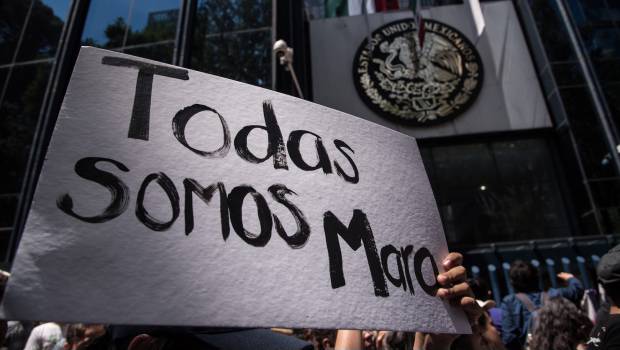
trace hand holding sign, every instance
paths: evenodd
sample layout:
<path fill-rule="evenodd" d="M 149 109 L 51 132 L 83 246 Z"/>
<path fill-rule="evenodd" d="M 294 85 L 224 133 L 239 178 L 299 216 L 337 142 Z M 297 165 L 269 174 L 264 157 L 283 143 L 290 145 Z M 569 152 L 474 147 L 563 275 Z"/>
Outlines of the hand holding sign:
<path fill-rule="evenodd" d="M 15 319 L 48 319 L 104 323 L 256 327 L 263 326 L 421 330 L 443 332 L 468 332 L 467 321 L 460 312 L 434 294 L 461 295 L 460 274 L 444 274 L 452 288 L 437 291 L 438 261 L 448 253 L 432 193 L 414 139 L 348 115 L 288 96 L 209 75 L 97 49 L 83 47 L 66 94 L 19 249 L 3 307 L 5 316 Z"/>

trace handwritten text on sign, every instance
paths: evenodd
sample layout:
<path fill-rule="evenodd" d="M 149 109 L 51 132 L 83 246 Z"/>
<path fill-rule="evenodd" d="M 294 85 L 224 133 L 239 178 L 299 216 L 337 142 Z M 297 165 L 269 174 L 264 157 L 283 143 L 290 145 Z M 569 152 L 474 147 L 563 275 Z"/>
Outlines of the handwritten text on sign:
<path fill-rule="evenodd" d="M 129 248 L 142 232 L 183 232 L 187 240 L 199 233 L 198 227 L 219 227 L 221 243 L 231 240 L 231 228 L 247 248 L 236 245 L 224 258 L 220 252 L 182 251 L 189 258 L 203 263 L 200 271 L 226 285 L 217 275 L 223 263 L 238 276 L 249 272 L 242 259 L 250 259 L 254 249 L 271 249 L 268 265 L 310 253 L 301 271 L 311 275 L 307 281 L 329 281 L 330 290 L 345 290 L 350 278 L 360 287 L 364 278 L 376 299 L 370 313 L 375 316 L 381 307 L 426 304 L 445 309 L 437 318 L 453 318 L 448 323 L 430 322 L 427 317 L 400 316 L 392 311 L 361 321 L 331 316 L 308 319 L 308 314 L 275 311 L 288 299 L 279 293 L 310 291 L 319 298 L 333 298 L 323 284 L 298 281 L 278 291 L 264 292 L 284 283 L 268 269 L 259 269 L 264 280 L 253 285 L 231 284 L 236 290 L 255 289 L 258 293 L 251 302 L 254 308 L 264 308 L 268 314 L 253 318 L 230 315 L 213 317 L 216 309 L 196 299 L 195 307 L 205 307 L 210 317 L 196 321 L 193 316 L 177 315 L 166 320 L 152 320 L 141 313 L 127 320 L 108 313 L 93 316 L 99 321 L 112 317 L 116 322 L 253 326 L 307 326 L 464 331 L 463 318 L 434 297 L 438 270 L 435 257 L 445 254 L 445 244 L 429 187 L 417 152 L 410 164 L 399 164 L 401 155 L 391 156 L 390 139 L 399 139 L 402 153 L 415 153 L 415 143 L 406 137 L 321 107 L 320 114 L 336 114 L 330 127 L 325 118 L 300 107 L 312 104 L 271 92 L 196 73 L 188 70 L 94 49 L 83 49 L 63 106 L 49 154 L 16 263 L 15 276 L 7 295 L 6 313 L 49 319 L 56 317 L 38 317 L 37 310 L 19 310 L 13 306 L 26 305 L 27 297 L 15 295 L 20 286 L 20 268 L 26 273 L 33 257 L 71 256 L 69 248 L 47 252 L 29 245 L 41 229 L 54 231 L 58 227 L 74 226 L 70 240 L 75 248 L 90 238 L 88 231 L 121 232 L 129 245 L 121 248 L 138 255 L 147 253 Z M 103 95 L 74 88 L 95 69 L 102 78 L 89 77 L 103 85 L 112 77 L 134 86 L 130 108 L 106 111 Z M 128 276 L 150 276 L 121 257 L 103 259 L 98 252 L 86 257 L 99 263 L 104 275 L 130 288 L 141 288 L 137 282 L 118 277 L 120 264 Z M 230 102 L 207 92 L 214 83 L 230 87 Z M 372 139 L 386 138 L 385 150 L 369 146 L 368 133 L 356 131 L 371 128 Z M 182 269 L 188 280 L 172 281 L 171 290 L 196 277 L 190 264 Z M 409 197 L 407 186 L 423 183 L 421 210 L 419 196 Z M 197 85 L 189 85 L 199 79 L 202 88 L 188 104 L 179 103 Z M 350 299 L 360 295 L 359 303 L 372 301 L 364 290 L 348 289 Z M 80 94 L 93 96 L 101 108 L 83 107 Z M 70 143 L 77 138 L 101 145 L 81 150 Z M 367 269 L 349 257 L 362 246 Z M 196 134 L 195 121 L 207 119 L 217 122 Z M 343 299 L 340 304 L 324 300 L 333 310 L 355 307 Z M 375 203 L 399 201 L 398 209 L 376 208 Z M 48 186 L 44 182 L 54 179 L 77 184 L 72 186 Z M 101 132 L 91 135 L 82 128 L 101 122 Z M 409 180 L 398 177 L 407 166 L 417 168 Z M 218 208 L 219 226 L 212 215 L 200 215 L 209 208 Z M 238 304 L 237 311 L 249 312 L 249 305 L 231 300 L 230 304 Z M 211 301 L 216 294 L 207 286 L 203 296 Z M 113 95 L 114 81 L 100 90 Z M 64 307 L 62 297 L 55 301 L 62 317 Z M 271 238 L 276 235 L 285 243 L 286 251 Z M 68 318 L 80 315 L 79 311 L 64 310 Z M 167 259 L 178 274 L 177 258 Z M 219 173 L 212 181 L 204 181 L 204 175 Z M 54 197 L 54 212 L 44 197 Z M 376 170 L 388 165 L 395 174 Z M 108 190 L 112 198 L 100 195 L 102 187 Z M 80 190 L 86 180 L 92 191 Z M 62 132 L 78 132 L 65 139 Z M 156 298 L 161 298 L 157 291 L 146 291 Z M 379 238 L 374 217 L 380 221 Z M 319 263 L 327 257 L 327 269 Z M 105 250 L 124 243 L 114 242 Z M 161 242 L 153 249 L 162 252 Z M 77 113 L 82 107 L 91 113 Z M 354 272 L 344 262 L 353 263 Z M 296 270 L 284 264 L 281 269 Z M 45 286 L 53 295 L 54 287 Z M 161 256 L 144 257 L 146 261 Z M 62 158 L 58 165 L 52 159 Z"/>

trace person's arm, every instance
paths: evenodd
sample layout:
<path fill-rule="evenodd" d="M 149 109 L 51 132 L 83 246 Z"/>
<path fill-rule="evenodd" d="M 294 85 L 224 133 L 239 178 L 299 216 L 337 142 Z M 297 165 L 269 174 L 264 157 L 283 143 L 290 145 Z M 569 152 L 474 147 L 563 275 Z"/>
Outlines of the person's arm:
<path fill-rule="evenodd" d="M 501 305 L 502 315 L 502 330 L 501 337 L 503 342 L 507 349 L 517 349 L 521 347 L 521 345 L 519 342 L 520 331 L 519 326 L 519 315 L 515 314 L 506 299 Z"/>
<path fill-rule="evenodd" d="M 466 269 L 462 266 L 463 256 L 458 253 L 449 253 L 442 263 L 445 272 L 438 275 L 437 280 L 440 286 L 436 295 L 442 299 L 450 302 L 461 307 L 467 316 L 473 332 L 478 332 L 477 322 L 483 311 L 481 307 L 476 302 L 472 291 L 466 280 L 467 276 Z M 440 350 L 449 349 L 451 344 L 460 335 L 446 334 L 429 334 L 426 338 L 424 350 Z"/>
<path fill-rule="evenodd" d="M 29 336 L 25 346 L 23 350 L 37 350 L 41 349 L 41 341 L 39 333 L 40 329 L 38 326 L 34 328 L 33 328 Z"/>
<path fill-rule="evenodd" d="M 437 281 L 440 287 L 437 291 L 436 296 L 444 300 L 449 301 L 454 305 L 460 306 L 466 314 L 474 332 L 477 331 L 477 321 L 483 312 L 480 306 L 476 303 L 470 287 L 466 281 L 467 276 L 466 269 L 462 266 L 463 256 L 458 253 L 451 253 L 441 262 L 445 272 L 437 275 Z M 362 349 L 364 344 L 361 331 L 351 330 L 338 330 L 335 349 L 339 350 Z M 430 334 L 425 337 L 424 350 L 440 350 L 449 349 L 450 345 L 459 335 L 445 334 Z"/>
<path fill-rule="evenodd" d="M 579 279 L 575 278 L 572 274 L 564 272 L 560 272 L 557 276 L 560 280 L 564 281 L 568 286 L 560 288 L 549 290 L 549 296 L 551 297 L 560 296 L 572 301 L 575 302 L 579 301 L 583 295 L 585 289 Z"/>
<path fill-rule="evenodd" d="M 360 330 L 338 330 L 337 333 L 335 345 L 335 350 L 360 350 L 364 348 L 363 344 L 362 333 Z"/>

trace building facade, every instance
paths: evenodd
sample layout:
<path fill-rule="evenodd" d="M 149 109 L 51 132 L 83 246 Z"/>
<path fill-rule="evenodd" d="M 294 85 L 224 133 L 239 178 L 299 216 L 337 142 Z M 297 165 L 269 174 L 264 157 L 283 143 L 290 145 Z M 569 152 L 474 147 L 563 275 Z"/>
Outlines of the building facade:
<path fill-rule="evenodd" d="M 389 24 L 414 18 L 407 1 L 392 1 L 392 8 L 381 11 L 328 11 L 324 1 L 262 0 L 255 1 L 193 0 L 7 0 L 0 5 L 0 87 L 0 260 L 9 266 L 23 228 L 40 169 L 75 58 L 81 45 L 95 46 L 199 70 L 297 96 L 289 72 L 281 66 L 271 50 L 276 39 L 284 39 L 294 50 L 294 66 L 305 98 L 367 119 L 417 137 L 451 248 L 467 251 L 483 265 L 494 259 L 500 262 L 524 245 L 533 258 L 545 252 L 578 249 L 579 255 L 597 254 L 613 243 L 620 229 L 620 8 L 614 1 L 544 0 L 481 1 L 485 24 L 481 33 L 472 18 L 470 8 L 461 1 L 428 1 L 422 14 L 427 22 L 426 40 L 433 38 L 433 21 L 453 29 L 470 43 L 480 57 L 479 87 L 464 111 L 443 124 L 417 125 L 388 118 L 366 104 L 354 79 L 356 56 L 373 33 Z M 451 70 L 446 65 L 441 79 L 449 83 Z"/>

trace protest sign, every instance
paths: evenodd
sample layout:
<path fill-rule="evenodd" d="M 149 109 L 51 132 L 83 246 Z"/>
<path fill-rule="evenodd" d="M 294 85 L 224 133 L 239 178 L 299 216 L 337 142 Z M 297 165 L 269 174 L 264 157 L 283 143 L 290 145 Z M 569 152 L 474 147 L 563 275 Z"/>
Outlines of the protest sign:
<path fill-rule="evenodd" d="M 65 96 L 12 271 L 2 310 L 7 319 L 49 320 L 98 323 L 254 327 L 302 327 L 413 330 L 458 333 L 470 332 L 463 313 L 434 296 L 441 259 L 447 254 L 447 246 L 433 195 L 414 139 L 350 115 L 289 96 L 223 78 L 105 50 L 85 47 L 81 51 Z"/>

